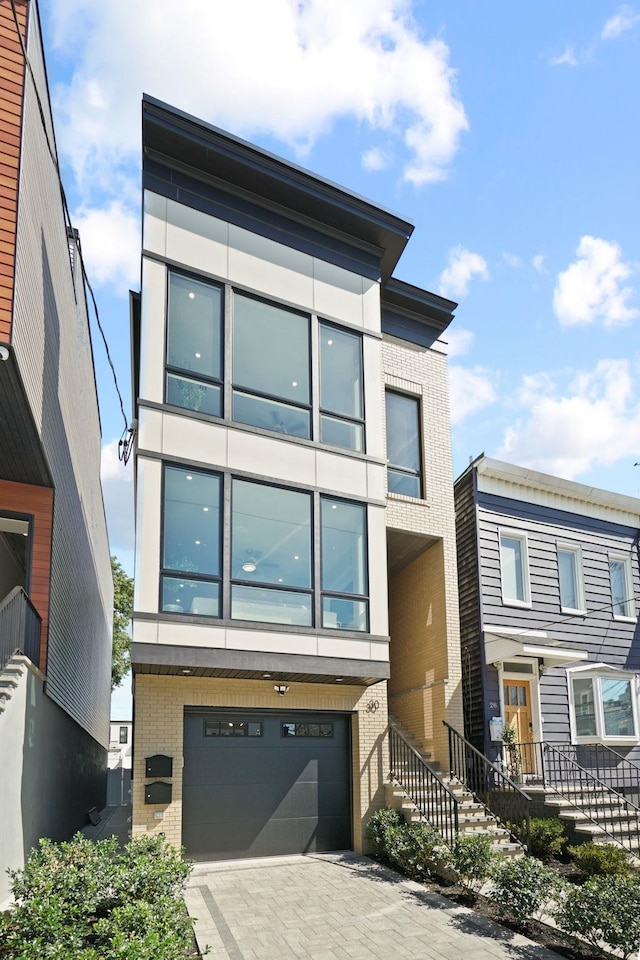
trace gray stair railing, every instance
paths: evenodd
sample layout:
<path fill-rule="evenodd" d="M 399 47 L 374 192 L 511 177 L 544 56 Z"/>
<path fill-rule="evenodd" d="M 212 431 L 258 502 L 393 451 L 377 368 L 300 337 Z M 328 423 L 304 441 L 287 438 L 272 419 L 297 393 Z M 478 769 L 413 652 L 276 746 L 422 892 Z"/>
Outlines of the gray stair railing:
<path fill-rule="evenodd" d="M 389 726 L 389 737 L 391 776 L 398 783 L 426 821 L 436 829 L 448 844 L 452 844 L 456 839 L 459 829 L 458 799 L 452 791 L 446 787 L 428 766 L 424 760 L 392 722 Z"/>
<path fill-rule="evenodd" d="M 545 785 L 552 787 L 559 796 L 601 829 L 608 837 L 636 854 L 640 854 L 640 807 L 582 766 L 563 749 L 548 743 L 544 745 L 545 759 Z"/>
<path fill-rule="evenodd" d="M 528 849 L 530 844 L 530 822 L 531 798 L 502 770 L 479 751 L 454 728 L 446 721 L 442 721 L 448 732 L 450 768 L 451 775 L 464 784 L 491 812 L 501 824 L 523 848 Z"/>
<path fill-rule="evenodd" d="M 9 660 L 16 652 L 20 652 L 27 656 L 35 665 L 39 664 L 41 626 L 41 618 L 25 592 L 21 587 L 15 587 L 0 603 L 0 670 L 3 670 Z"/>

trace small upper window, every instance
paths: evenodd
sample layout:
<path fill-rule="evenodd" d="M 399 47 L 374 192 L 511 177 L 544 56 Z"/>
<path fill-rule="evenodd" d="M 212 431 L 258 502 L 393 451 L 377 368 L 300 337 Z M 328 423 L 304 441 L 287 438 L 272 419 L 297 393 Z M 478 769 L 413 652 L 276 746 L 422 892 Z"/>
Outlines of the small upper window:
<path fill-rule="evenodd" d="M 507 604 L 526 606 L 531 606 L 530 593 L 526 536 L 510 532 L 501 532 L 500 539 L 501 577 L 503 602 Z"/>
<path fill-rule="evenodd" d="M 386 442 L 388 467 L 387 471 L 389 492 L 418 498 L 422 496 L 420 410 L 419 399 L 390 391 L 386 391 Z"/>
<path fill-rule="evenodd" d="M 169 276 L 169 303 L 168 310 L 166 399 L 169 404 L 218 416 L 222 415 L 222 289 L 216 285 L 171 272 Z"/>
<path fill-rule="evenodd" d="M 580 549 L 568 546 L 558 546 L 557 552 L 561 608 L 563 612 L 584 612 L 585 608 Z"/>
<path fill-rule="evenodd" d="M 119 740 L 120 744 L 128 744 L 128 726 L 120 726 L 119 731 Z"/>
<path fill-rule="evenodd" d="M 630 558 L 610 556 L 609 565 L 611 585 L 613 618 L 635 618 L 635 606 L 632 575 Z"/>

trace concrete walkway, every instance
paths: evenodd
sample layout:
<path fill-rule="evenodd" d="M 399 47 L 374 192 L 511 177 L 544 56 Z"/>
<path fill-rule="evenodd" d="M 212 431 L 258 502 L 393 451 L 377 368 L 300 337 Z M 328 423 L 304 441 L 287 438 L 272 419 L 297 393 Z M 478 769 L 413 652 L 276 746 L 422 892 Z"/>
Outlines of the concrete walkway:
<path fill-rule="evenodd" d="M 99 840 L 117 836 L 120 848 L 124 847 L 131 837 L 131 813 L 132 809 L 130 804 L 105 807 L 100 813 L 100 821 L 95 825 L 89 824 L 82 829 L 83 835 L 92 840 Z"/>
<path fill-rule="evenodd" d="M 411 957 L 435 960 L 554 960 L 558 955 L 419 886 L 364 857 L 349 853 L 200 864 L 195 865 L 186 894 L 187 910 L 196 920 L 195 933 L 201 951 L 208 945 L 215 960 L 404 960 Z"/>

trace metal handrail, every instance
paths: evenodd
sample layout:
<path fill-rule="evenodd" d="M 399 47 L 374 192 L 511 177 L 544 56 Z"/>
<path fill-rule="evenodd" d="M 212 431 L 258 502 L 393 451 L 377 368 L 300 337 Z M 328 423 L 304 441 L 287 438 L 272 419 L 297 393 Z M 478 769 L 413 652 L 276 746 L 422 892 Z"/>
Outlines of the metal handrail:
<path fill-rule="evenodd" d="M 551 786 L 552 769 L 546 768 L 544 760 L 546 746 L 551 746 L 559 750 L 608 786 L 620 793 L 626 789 L 634 789 L 640 793 L 640 766 L 602 743 L 586 744 L 570 744 L 558 741 L 519 742 L 513 746 L 520 758 L 527 783 L 538 783 Z"/>
<path fill-rule="evenodd" d="M 575 808 L 613 840 L 622 846 L 636 853 L 640 853 L 640 807 L 599 778 L 595 776 L 556 746 L 546 743 L 544 747 L 545 775 L 545 786 L 549 786 L 564 800 Z"/>
<path fill-rule="evenodd" d="M 459 800 L 455 795 L 436 775 L 429 767 L 424 760 L 393 723 L 389 723 L 389 736 L 391 777 L 399 783 L 403 790 L 415 805 L 423 818 L 440 833 L 447 844 L 453 844 L 459 832 Z"/>
<path fill-rule="evenodd" d="M 442 720 L 448 732 L 451 777 L 455 777 L 465 785 L 510 833 L 515 841 L 528 849 L 530 844 L 530 820 L 531 798 L 502 770 L 479 751 L 447 721 Z"/>
<path fill-rule="evenodd" d="M 4 668 L 11 657 L 17 652 L 23 652 L 35 665 L 39 665 L 41 626 L 41 618 L 22 587 L 17 586 L 0 603 L 0 671 Z"/>

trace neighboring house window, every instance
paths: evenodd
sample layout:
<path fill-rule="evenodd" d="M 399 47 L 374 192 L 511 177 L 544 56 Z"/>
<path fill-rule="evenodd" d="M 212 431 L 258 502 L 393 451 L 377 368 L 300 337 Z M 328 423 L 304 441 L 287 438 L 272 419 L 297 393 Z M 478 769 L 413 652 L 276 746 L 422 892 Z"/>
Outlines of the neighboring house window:
<path fill-rule="evenodd" d="M 504 603 L 523 606 L 530 606 L 530 595 L 527 548 L 526 536 L 510 532 L 500 532 L 500 551 L 502 594 Z"/>
<path fill-rule="evenodd" d="M 310 344 L 310 321 L 309 316 L 235 292 L 233 324 L 233 420 L 292 436 L 311 438 Z"/>
<path fill-rule="evenodd" d="M 610 556 L 609 561 L 609 566 L 612 596 L 612 606 L 614 618 L 635 618 L 635 607 L 630 557 L 618 557 Z"/>
<path fill-rule="evenodd" d="M 560 598 L 562 612 L 585 612 L 585 605 L 582 572 L 581 554 L 580 549 L 568 546 L 558 546 L 557 553 L 558 563 Z"/>
<path fill-rule="evenodd" d="M 223 580 L 230 583 L 230 619 L 308 627 L 319 623 L 325 628 L 367 632 L 369 628 L 366 507 L 360 503 L 240 478 L 231 478 L 231 507 L 225 523 L 220 503 L 222 482 L 221 476 L 165 465 L 161 579 L 161 609 L 166 612 L 220 617 Z M 230 570 L 223 576 L 220 556 L 224 530 L 226 543 L 230 539 Z M 313 548 L 315 527 L 319 529 L 319 551 Z"/>
<path fill-rule="evenodd" d="M 232 483 L 231 615 L 233 619 L 311 626 L 313 621 L 311 521 L 312 511 L 312 494 L 236 479 Z"/>
<path fill-rule="evenodd" d="M 322 627 L 368 631 L 368 601 L 364 598 L 368 595 L 366 551 L 367 540 L 365 506 L 327 497 L 321 497 L 322 598 Z"/>
<path fill-rule="evenodd" d="M 385 397 L 386 406 L 387 470 L 389 492 L 419 498 L 422 494 L 421 464 L 420 404 L 419 399 L 387 390 Z"/>
<path fill-rule="evenodd" d="M 338 329 L 322 322 L 319 327 L 320 345 L 320 438 L 322 442 L 357 451 L 364 451 L 364 418 L 362 351 L 361 337 Z"/>
<path fill-rule="evenodd" d="M 166 400 L 169 404 L 217 416 L 222 416 L 222 337 L 223 293 L 221 287 L 212 283 L 206 283 L 181 274 L 169 272 L 167 348 Z"/>
<path fill-rule="evenodd" d="M 574 738 L 576 742 L 636 742 L 638 737 L 637 699 L 635 678 L 622 672 L 603 666 L 586 673 L 582 670 L 569 671 L 570 697 Z"/>
<path fill-rule="evenodd" d="M 161 591 L 161 609 L 170 612 L 214 616 L 220 616 L 220 581 L 221 573 L 220 550 L 220 512 L 221 478 L 216 475 L 166 465 L 164 473 L 164 496 Z"/>
<path fill-rule="evenodd" d="M 125 726 L 120 726 L 119 731 L 119 744 L 128 744 L 128 728 Z"/>

